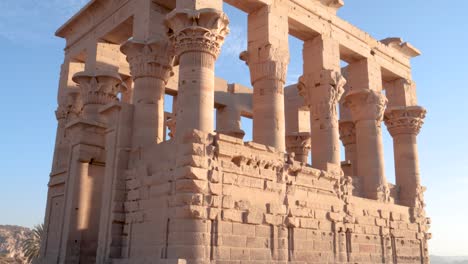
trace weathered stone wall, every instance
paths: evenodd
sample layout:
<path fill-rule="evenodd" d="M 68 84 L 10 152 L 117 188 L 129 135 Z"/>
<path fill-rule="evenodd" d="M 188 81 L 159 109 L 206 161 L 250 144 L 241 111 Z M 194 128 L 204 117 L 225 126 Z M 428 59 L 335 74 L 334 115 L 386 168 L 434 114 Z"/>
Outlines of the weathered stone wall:
<path fill-rule="evenodd" d="M 387 202 L 364 199 L 353 195 L 354 181 L 349 177 L 317 170 L 293 161 L 271 148 L 222 135 L 213 135 L 195 131 L 186 137 L 173 153 L 176 154 L 175 162 L 152 173 L 148 166 L 139 166 L 128 174 L 127 181 L 128 197 L 124 207 L 127 213 L 125 231 L 127 236 L 125 250 L 128 263 L 160 263 L 182 259 L 192 263 L 270 263 L 291 262 L 314 263 L 420 263 L 427 262 L 426 234 L 427 220 L 421 215 L 418 219 L 414 211 L 407 207 L 395 205 L 390 198 Z M 148 155 L 156 168 L 160 164 L 169 164 L 166 160 L 156 161 L 163 156 L 156 153 L 171 153 L 169 149 L 177 143 L 171 140 L 154 147 L 151 153 L 157 156 Z"/>

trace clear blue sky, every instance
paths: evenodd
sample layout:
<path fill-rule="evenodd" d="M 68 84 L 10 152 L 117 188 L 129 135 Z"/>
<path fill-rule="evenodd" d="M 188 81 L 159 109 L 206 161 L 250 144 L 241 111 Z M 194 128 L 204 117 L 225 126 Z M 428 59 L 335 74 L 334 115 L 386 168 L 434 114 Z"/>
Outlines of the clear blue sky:
<path fill-rule="evenodd" d="M 426 196 L 428 214 L 433 219 L 430 253 L 442 255 L 468 255 L 468 229 L 466 225 L 468 217 L 468 151 L 467 128 L 468 68 L 466 64 L 468 60 L 468 23 L 466 19 L 467 0 L 444 1 L 440 0 L 388 0 L 384 1 L 368 0 L 346 0 L 346 6 L 339 11 L 340 16 L 379 39 L 397 35 L 410 42 L 422 51 L 424 55 L 413 60 L 414 78 L 418 85 L 419 103 L 430 111 L 419 138 L 420 159 L 423 184 L 429 187 Z M 84 4 L 86 0 L 1 0 L 0 5 L 0 76 L 2 86 L 0 110 L 0 172 L 1 177 L 0 224 L 13 224 L 31 226 L 43 220 L 46 197 L 48 175 L 50 171 L 56 124 L 54 113 L 56 106 L 56 94 L 60 67 L 63 57 L 64 41 L 54 37 L 54 31 Z M 246 47 L 246 16 L 240 12 L 227 7 L 227 11 L 232 21 L 232 30 L 218 63 L 217 74 L 230 81 L 249 85 L 248 72 L 243 62 L 237 61 L 237 54 Z M 301 73 L 301 45 L 299 41 L 291 40 L 292 58 L 287 82 L 293 83 Z M 393 156 L 390 138 L 385 134 L 385 147 L 387 178 L 393 182 Z"/>

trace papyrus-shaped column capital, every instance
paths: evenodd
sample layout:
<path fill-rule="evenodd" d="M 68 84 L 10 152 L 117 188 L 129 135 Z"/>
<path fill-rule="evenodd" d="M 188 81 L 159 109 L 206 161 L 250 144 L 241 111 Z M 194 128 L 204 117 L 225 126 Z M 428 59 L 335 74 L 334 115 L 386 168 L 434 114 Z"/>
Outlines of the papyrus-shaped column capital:
<path fill-rule="evenodd" d="M 323 70 L 308 74 L 301 77 L 298 85 L 299 93 L 303 96 L 306 103 L 310 108 L 312 117 L 316 120 L 327 119 L 336 119 L 338 118 L 336 106 L 344 93 L 344 88 L 346 81 L 339 71 L 327 70 L 323 69 Z M 336 122 L 332 122 L 331 125 L 335 125 Z"/>
<path fill-rule="evenodd" d="M 387 105 L 388 101 L 386 97 L 380 92 L 372 90 L 364 89 L 362 90 L 350 91 L 344 99 L 344 105 L 350 109 L 352 113 L 352 117 L 355 122 L 366 120 L 374 120 L 380 123 L 383 119 L 383 115 Z"/>
<path fill-rule="evenodd" d="M 222 10 L 222 0 L 207 1 L 203 0 L 184 1 L 178 0 L 176 9 L 167 15 L 165 24 L 169 29 L 168 34 L 173 46 L 176 57 L 176 61 L 179 65 L 179 87 L 176 129 L 177 131 L 176 138 L 182 137 L 194 129 L 209 133 L 213 132 L 214 118 L 214 69 L 216 60 L 219 55 L 226 36 L 229 32 L 229 20 L 227 16 Z"/>
<path fill-rule="evenodd" d="M 357 175 L 357 148 L 356 127 L 354 122 L 350 120 L 339 120 L 339 129 L 340 139 L 342 142 L 345 149 L 345 157 L 346 161 L 350 163 L 352 170 L 353 175 Z"/>
<path fill-rule="evenodd" d="M 118 73 L 116 72 L 100 70 L 96 70 L 94 73 L 85 71 L 77 73 L 73 77 L 73 81 L 77 83 L 81 91 L 81 98 L 83 105 L 83 110 L 84 118 L 97 118 L 98 112 L 98 107 L 119 100 L 117 96 L 119 92 L 124 91 L 126 87 Z"/>
<path fill-rule="evenodd" d="M 79 89 L 75 88 L 68 88 L 65 92 L 66 95 L 64 100 L 60 103 L 56 111 L 55 110 L 56 117 L 58 121 L 64 120 L 64 121 L 78 117 L 81 113 L 83 105 L 82 104 L 80 93 Z"/>
<path fill-rule="evenodd" d="M 339 124 L 340 139 L 343 143 L 344 147 L 345 146 L 352 144 L 356 144 L 356 130 L 355 125 L 353 121 L 340 121 Z"/>
<path fill-rule="evenodd" d="M 173 43 L 177 58 L 178 57 L 187 52 L 193 51 L 196 52 L 204 52 L 213 55 L 216 59 L 219 55 L 226 36 L 229 32 L 229 20 L 226 14 L 221 10 L 210 8 L 204 8 L 199 10 L 183 9 L 176 9 L 167 15 L 166 24 L 170 31 L 169 33 L 169 37 Z"/>
<path fill-rule="evenodd" d="M 81 90 L 82 94 L 83 105 L 85 106 L 89 104 L 99 104 L 103 105 L 118 100 L 117 95 L 122 89 L 126 89 L 119 74 L 115 72 L 105 71 L 97 71 L 96 73 L 84 72 L 80 72 L 74 75 L 73 79 L 79 86 Z"/>
<path fill-rule="evenodd" d="M 383 118 L 383 114 L 387 104 L 387 99 L 381 92 L 367 89 L 350 91 L 345 97 L 343 104 L 350 109 L 353 121 L 354 121 L 356 130 L 356 143 L 357 175 L 361 180 L 363 194 L 366 198 L 373 199 L 377 199 L 383 201 L 390 201 L 390 195 L 389 188 L 387 184 L 384 172 L 383 144 L 382 140 L 381 123 Z"/>
<path fill-rule="evenodd" d="M 417 106 L 403 106 L 399 107 L 392 107 L 386 110 L 384 120 L 389 132 L 393 138 L 394 156 L 395 163 L 396 183 L 399 189 L 399 203 L 406 206 L 416 207 L 423 202 L 420 181 L 419 163 L 417 145 L 417 137 L 424 122 L 426 111 L 423 107 Z"/>
<path fill-rule="evenodd" d="M 311 149 L 311 140 L 310 133 L 308 132 L 299 132 L 295 133 L 292 133 L 286 136 L 286 148 L 288 152 L 289 153 L 293 153 L 295 154 L 294 158 L 295 160 L 303 163 L 306 164 L 308 160 L 308 156 Z"/>
<path fill-rule="evenodd" d="M 417 106 L 410 106 L 408 107 L 394 107 L 390 108 L 385 111 L 384 120 L 390 134 L 394 137 L 400 134 L 405 134 L 418 135 L 422 126 L 424 123 L 424 119 L 426 115 L 427 111 L 423 107 Z"/>
<path fill-rule="evenodd" d="M 138 41 L 132 39 L 128 41 L 121 47 L 121 51 L 127 56 L 127 61 L 129 62 L 131 74 L 134 81 L 135 79 L 146 77 L 151 77 L 163 80 L 166 84 L 170 77 L 174 75 L 173 71 L 174 53 L 173 48 L 168 39 L 162 37 L 146 41 Z"/>
<path fill-rule="evenodd" d="M 258 45 L 254 51 L 245 51 L 240 54 L 240 59 L 246 62 L 250 69 L 251 82 L 253 86 L 257 81 L 265 79 L 281 81 L 280 82 L 284 84 L 286 80 L 288 65 L 290 61 L 289 54 L 289 50 L 285 47 L 275 47 L 271 44 L 267 43 L 267 44 Z"/>

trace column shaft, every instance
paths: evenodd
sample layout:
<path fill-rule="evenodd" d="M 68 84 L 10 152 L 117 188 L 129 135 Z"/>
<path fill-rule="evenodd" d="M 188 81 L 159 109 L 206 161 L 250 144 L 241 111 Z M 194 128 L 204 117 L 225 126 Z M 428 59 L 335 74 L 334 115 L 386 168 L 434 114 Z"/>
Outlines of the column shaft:
<path fill-rule="evenodd" d="M 219 54 L 225 37 L 229 32 L 228 26 L 229 22 L 228 18 L 222 11 L 211 8 L 205 8 L 204 3 L 212 7 L 217 7 L 221 1 L 192 1 L 177 1 L 178 8 L 171 12 L 167 17 L 166 23 L 170 29 L 169 36 L 175 49 L 176 59 L 179 63 L 179 87 L 176 117 L 176 138 L 182 138 L 187 133 L 195 129 L 211 133 L 214 129 L 214 94 L 215 76 L 214 72 L 215 62 Z M 192 8 L 203 8 L 198 10 L 178 9 L 186 5 Z"/>
<path fill-rule="evenodd" d="M 304 74 L 301 78 L 299 88 L 301 93 L 310 109 L 311 136 L 312 146 L 312 167 L 329 171 L 341 170 L 340 143 L 337 107 L 338 102 L 343 94 L 346 81 L 341 74 L 340 63 L 339 43 L 330 37 L 324 36 L 319 36 L 304 43 L 304 49 L 303 53 L 304 61 Z"/>
<path fill-rule="evenodd" d="M 172 48 L 167 38 L 158 35 L 156 38 L 145 41 L 140 41 L 132 39 L 128 41 L 121 47 L 121 51 L 125 54 L 130 65 L 131 73 L 134 82 L 133 101 L 134 108 L 133 123 L 132 145 L 134 149 L 144 146 L 162 142 L 164 139 L 164 98 L 166 83 L 173 74 L 172 67 L 174 57 Z"/>
<path fill-rule="evenodd" d="M 164 105 L 165 83 L 163 80 L 152 77 L 144 77 L 134 80 L 134 93 L 133 100 L 134 107 L 133 132 L 132 141 L 134 147 L 163 142 L 164 136 Z"/>
<path fill-rule="evenodd" d="M 234 106 L 225 106 L 217 110 L 217 117 L 216 115 L 217 123 L 216 121 L 217 126 L 216 131 L 219 133 L 225 134 L 234 137 L 238 138 L 243 139 L 245 133 L 241 127 L 241 111 Z"/>
<path fill-rule="evenodd" d="M 384 171 L 384 162 L 382 138 L 381 125 L 383 117 L 383 112 L 387 103 L 386 97 L 382 93 L 372 90 L 365 89 L 349 92 L 346 96 L 344 102 L 345 106 L 351 110 L 353 120 L 355 124 L 356 134 L 357 153 L 356 157 L 357 161 L 357 175 L 360 179 L 362 188 L 363 195 L 370 199 L 381 199 L 388 200 L 388 185 L 387 187 Z"/>
<path fill-rule="evenodd" d="M 407 204 L 413 200 L 414 200 L 415 191 L 420 184 L 420 177 L 418 156 L 417 149 L 416 135 L 406 134 L 401 134 L 393 137 L 394 154 L 395 162 L 396 183 L 400 190 L 400 202 Z"/>
<path fill-rule="evenodd" d="M 176 122 L 176 130 L 178 134 L 184 135 L 191 130 L 195 129 L 211 133 L 214 129 L 214 71 L 215 57 L 211 54 L 203 52 L 188 52 L 180 55 L 179 78 L 179 84 L 178 103 L 180 107 L 178 107 L 176 117 L 182 122 Z"/>
<path fill-rule="evenodd" d="M 377 197 L 377 190 L 381 185 L 386 184 L 384 172 L 384 158 L 382 139 L 381 127 L 378 121 L 374 120 L 362 120 L 356 122 L 356 140 L 358 143 L 357 154 L 359 163 L 357 170 L 358 175 L 363 179 L 362 184 L 363 189 L 369 198 L 373 198 Z"/>
<path fill-rule="evenodd" d="M 281 151 L 285 151 L 285 129 L 284 106 L 284 82 L 280 80 L 270 79 L 263 79 L 254 83 L 253 104 L 253 141 L 270 146 L 274 147 Z"/>

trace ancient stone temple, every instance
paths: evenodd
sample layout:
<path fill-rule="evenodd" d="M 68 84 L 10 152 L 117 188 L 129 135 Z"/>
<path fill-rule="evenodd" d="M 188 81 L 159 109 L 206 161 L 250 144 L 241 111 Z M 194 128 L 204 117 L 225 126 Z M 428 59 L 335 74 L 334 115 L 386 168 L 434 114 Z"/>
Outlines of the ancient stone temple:
<path fill-rule="evenodd" d="M 379 41 L 338 17 L 335 12 L 345 3 L 341 0 L 93 0 L 56 32 L 66 40 L 65 57 L 61 71 L 56 114 L 58 125 L 45 220 L 46 235 L 41 248 L 40 263 L 113 263 L 117 264 L 172 263 L 428 263 L 429 219 L 425 217 L 423 193 L 418 165 L 417 139 L 426 111 L 417 102 L 414 82 L 411 76 L 410 59 L 421 54 L 416 48 L 398 38 L 389 38 Z M 248 14 L 247 48 L 240 56 L 250 71 L 252 88 L 230 83 L 215 76 L 215 64 L 229 30 L 229 18 L 223 11 L 224 2 Z M 303 75 L 296 85 L 285 87 L 289 58 L 288 38 L 291 35 L 303 41 Z M 393 139 L 396 184 L 388 184 L 384 171 L 382 129 L 388 129 Z M 241 117 L 253 118 L 253 131 L 242 131 Z M 164 100 L 173 97 L 172 112 L 164 112 Z M 245 133 L 253 135 L 253 142 L 243 142 Z M 344 147 L 345 160 L 341 158 L 341 143 Z"/>

